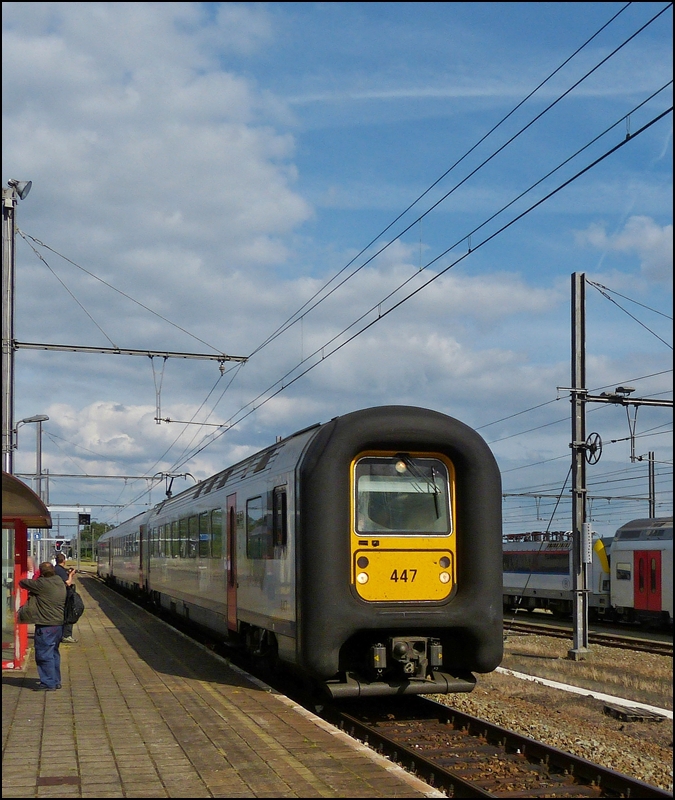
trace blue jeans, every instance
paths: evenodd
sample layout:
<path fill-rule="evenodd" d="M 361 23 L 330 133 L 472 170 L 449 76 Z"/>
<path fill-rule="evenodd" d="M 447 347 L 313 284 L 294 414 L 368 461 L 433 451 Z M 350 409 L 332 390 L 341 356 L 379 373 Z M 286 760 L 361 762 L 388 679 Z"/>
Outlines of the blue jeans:
<path fill-rule="evenodd" d="M 61 684 L 60 659 L 59 647 L 62 636 L 63 625 L 52 626 L 42 625 L 35 625 L 34 642 L 36 663 L 41 684 L 50 688 L 55 688 Z"/>

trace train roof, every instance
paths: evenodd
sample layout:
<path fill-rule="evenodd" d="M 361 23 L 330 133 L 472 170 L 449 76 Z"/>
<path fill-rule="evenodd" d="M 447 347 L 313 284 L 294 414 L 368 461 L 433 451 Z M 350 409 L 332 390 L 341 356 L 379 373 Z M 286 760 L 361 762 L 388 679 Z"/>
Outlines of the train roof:
<path fill-rule="evenodd" d="M 615 538 L 619 540 L 624 539 L 673 539 L 673 517 L 666 517 L 664 518 L 642 518 L 633 520 L 625 524 L 618 529 L 616 533 Z"/>
<path fill-rule="evenodd" d="M 281 452 L 285 448 L 294 440 L 309 432 L 319 428 L 321 424 L 317 423 L 300 430 L 251 455 L 174 496 L 162 501 L 155 506 L 155 511 L 159 511 L 163 507 L 176 501 L 192 500 L 221 488 L 229 481 L 236 478 L 240 479 L 260 472 L 271 465 Z"/>
<path fill-rule="evenodd" d="M 223 487 L 225 483 L 233 479 L 241 479 L 269 468 L 284 448 L 299 438 L 321 427 L 321 423 L 315 423 L 296 432 L 255 453 L 177 494 L 159 502 L 152 509 L 148 509 L 122 522 L 107 534 L 100 537 L 99 541 L 116 534 L 117 529 L 130 523 L 140 522 L 142 517 L 149 517 L 175 504 L 179 506 L 186 502 L 208 494 Z"/>
<path fill-rule="evenodd" d="M 567 541 L 572 539 L 572 531 L 535 531 L 531 532 L 514 534 L 505 534 L 503 537 L 503 543 L 516 542 L 527 542 L 550 541 L 552 542 Z"/>

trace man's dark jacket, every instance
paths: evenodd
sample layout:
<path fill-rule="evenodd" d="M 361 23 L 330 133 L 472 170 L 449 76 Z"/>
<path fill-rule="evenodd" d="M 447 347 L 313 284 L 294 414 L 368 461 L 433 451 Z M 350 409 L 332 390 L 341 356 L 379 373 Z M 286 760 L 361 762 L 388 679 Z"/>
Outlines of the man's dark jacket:
<path fill-rule="evenodd" d="M 20 587 L 29 590 L 29 599 L 27 604 L 20 609 L 19 616 L 19 622 L 53 626 L 54 625 L 63 625 L 64 619 L 64 609 L 67 591 L 64 581 L 57 575 L 47 577 L 41 576 L 36 579 L 24 579 L 19 582 Z"/>

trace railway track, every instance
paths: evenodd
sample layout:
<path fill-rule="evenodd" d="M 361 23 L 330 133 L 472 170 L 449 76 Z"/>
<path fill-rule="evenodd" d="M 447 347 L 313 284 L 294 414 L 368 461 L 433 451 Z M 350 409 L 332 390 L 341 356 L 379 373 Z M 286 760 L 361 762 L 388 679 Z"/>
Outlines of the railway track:
<path fill-rule="evenodd" d="M 613 633 L 589 632 L 589 643 L 593 643 L 608 647 L 620 648 L 673 657 L 673 643 L 653 640 L 645 640 Z M 561 638 L 571 638 L 573 631 L 569 628 L 533 623 L 509 622 L 504 625 L 504 633 L 520 633 L 531 634 Z"/>
<path fill-rule="evenodd" d="M 270 673 L 269 666 L 261 673 L 249 659 L 239 660 L 236 653 L 222 650 L 221 643 L 174 620 L 170 623 L 188 635 L 236 663 L 322 716 L 352 736 L 365 742 L 406 769 L 452 797 L 510 797 L 673 798 L 671 793 L 462 712 L 424 697 L 399 697 L 394 704 L 389 697 L 344 701 L 340 706 L 324 705 L 325 699 L 310 698 L 303 693 L 307 687 L 284 673 Z M 534 632 L 541 633 L 541 626 L 532 626 Z"/>
<path fill-rule="evenodd" d="M 456 710 L 423 697 L 398 698 L 397 704 L 374 700 L 326 711 L 327 718 L 350 735 L 361 740 L 437 788 L 456 798 L 580 797 L 673 798 L 668 792 Z"/>

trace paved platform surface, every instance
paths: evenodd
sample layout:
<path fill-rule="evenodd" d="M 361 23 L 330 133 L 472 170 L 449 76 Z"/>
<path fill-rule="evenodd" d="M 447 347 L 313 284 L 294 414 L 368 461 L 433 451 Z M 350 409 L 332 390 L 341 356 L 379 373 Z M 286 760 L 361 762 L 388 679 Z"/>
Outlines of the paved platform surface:
<path fill-rule="evenodd" d="M 258 681 L 252 679 L 106 587 L 92 576 L 79 575 L 77 583 L 87 608 L 74 633 L 79 643 L 61 646 L 63 689 L 53 692 L 34 692 L 38 673 L 31 654 L 23 672 L 2 671 L 3 743 L 2 797 L 440 797 L 445 796 Z"/>

